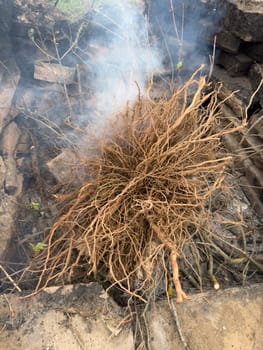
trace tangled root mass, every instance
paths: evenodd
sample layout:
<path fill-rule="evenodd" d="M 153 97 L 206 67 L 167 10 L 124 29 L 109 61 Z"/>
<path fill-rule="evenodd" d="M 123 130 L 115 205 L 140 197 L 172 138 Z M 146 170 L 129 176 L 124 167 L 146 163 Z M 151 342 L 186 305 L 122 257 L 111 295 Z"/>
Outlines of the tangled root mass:
<path fill-rule="evenodd" d="M 157 266 L 163 270 L 167 280 L 170 269 L 174 274 L 173 278 L 179 301 L 186 297 L 180 286 L 176 258 L 184 255 L 184 247 L 193 241 L 193 237 L 199 234 L 200 227 L 206 224 L 210 214 L 205 204 L 213 191 L 221 187 L 224 177 L 224 170 L 231 158 L 220 151 L 222 131 L 217 131 L 216 124 L 219 114 L 217 91 L 209 89 L 205 78 L 194 75 L 170 97 L 153 102 L 150 98 L 138 98 L 136 103 L 118 116 L 112 129 L 100 139 L 95 153 L 85 159 L 85 167 L 88 171 L 88 180 L 64 199 L 63 208 L 47 238 L 48 248 L 36 257 L 37 265 L 42 270 L 36 290 L 43 288 L 52 281 L 70 277 L 82 258 L 86 257 L 86 274 L 96 273 L 100 265 L 106 268 L 109 280 L 114 284 L 119 285 L 129 293 L 143 299 L 147 291 L 152 290 L 156 284 Z M 169 269 L 169 256 L 171 265 Z"/>

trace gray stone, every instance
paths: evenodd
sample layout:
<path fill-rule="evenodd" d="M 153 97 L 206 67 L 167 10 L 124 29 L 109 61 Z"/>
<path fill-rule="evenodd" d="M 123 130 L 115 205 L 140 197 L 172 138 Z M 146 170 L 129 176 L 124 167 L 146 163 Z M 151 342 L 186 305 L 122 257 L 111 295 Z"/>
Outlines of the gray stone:
<path fill-rule="evenodd" d="M 57 83 L 67 84 L 71 84 L 75 82 L 76 70 L 75 68 L 65 66 L 58 64 L 53 64 L 45 62 L 38 62 L 34 67 L 34 79 L 50 82 Z"/>
<path fill-rule="evenodd" d="M 2 41 L 3 35 L 10 32 L 12 21 L 13 5 L 13 1 L 7 0 L 0 0 L 0 42 Z"/>
<path fill-rule="evenodd" d="M 18 82 L 20 78 L 20 72 L 16 64 L 15 60 L 11 57 L 9 57 L 9 61 L 5 63 L 2 62 L 0 65 L 0 83 L 1 81 L 0 88 L 0 134 L 4 128 L 13 117 L 9 113 Z"/>
<path fill-rule="evenodd" d="M 248 104 L 250 99 L 253 92 L 250 79 L 246 76 L 234 77 L 230 77 L 226 70 L 218 66 L 215 66 L 213 70 L 213 76 L 214 80 L 219 82 L 223 82 L 223 88 L 227 93 L 225 97 L 224 95 L 224 98 L 228 97 L 231 93 L 235 92 L 235 93 L 234 97 L 240 101 L 240 105 L 241 109 L 240 108 L 237 108 L 237 111 L 234 111 L 238 114 L 236 115 L 241 114 L 241 110 L 245 108 Z M 227 104 L 230 101 L 226 101 Z"/>
<path fill-rule="evenodd" d="M 237 54 L 233 54 L 227 53 L 222 51 L 218 57 L 218 58 L 216 63 L 224 67 L 227 71 L 230 76 L 241 76 L 246 74 L 249 70 L 252 64 L 252 59 L 247 56 L 246 55 L 241 53 Z"/>
<path fill-rule="evenodd" d="M 234 1 L 230 0 L 222 0 L 222 4 L 225 8 L 226 14 L 224 21 L 224 28 L 244 41 L 249 42 L 259 42 L 263 41 L 262 33 L 263 31 L 263 5 L 261 0 L 238 0 Z"/>
<path fill-rule="evenodd" d="M 263 43 L 250 43 L 252 44 L 247 44 L 244 48 L 244 50 L 248 56 L 259 63 L 263 63 Z"/>
<path fill-rule="evenodd" d="M 0 259 L 3 259 L 3 255 L 11 239 L 12 235 L 14 231 L 15 223 L 15 215 L 17 206 L 15 201 L 13 197 L 9 196 L 3 192 L 1 190 L 0 193 Z"/>
<path fill-rule="evenodd" d="M 6 169 L 5 164 L 2 157 L 0 155 L 0 191 L 3 187 L 5 178 Z"/>
<path fill-rule="evenodd" d="M 252 131 L 250 132 L 255 135 L 261 139 L 263 143 L 263 111 L 261 111 L 259 112 L 254 114 L 250 117 L 249 122 L 248 128 Z"/>
<path fill-rule="evenodd" d="M 20 135 L 20 131 L 16 123 L 12 122 L 8 124 L 4 130 L 1 142 L 1 148 L 4 155 L 5 166 L 6 168 L 4 180 L 4 188 L 7 193 L 13 195 L 19 195 L 22 190 L 23 180 L 23 176 L 18 172 L 17 167 L 15 156 L 16 149 L 19 141 Z"/>
<path fill-rule="evenodd" d="M 216 45 L 217 47 L 222 49 L 226 52 L 233 53 L 233 54 L 238 53 L 239 48 L 240 44 L 240 39 L 229 31 L 224 31 L 224 30 L 216 34 Z"/>
<path fill-rule="evenodd" d="M 66 184 L 74 182 L 76 178 L 76 158 L 70 150 L 64 149 L 61 154 L 51 160 L 47 163 L 49 170 L 60 184 Z"/>
<path fill-rule="evenodd" d="M 249 72 L 249 76 L 253 90 L 256 91 L 254 90 L 258 89 L 259 85 L 263 78 L 263 64 L 253 64 Z M 259 100 L 261 104 L 262 107 L 263 105 L 263 86 L 261 86 L 258 91 L 256 95 Z"/>

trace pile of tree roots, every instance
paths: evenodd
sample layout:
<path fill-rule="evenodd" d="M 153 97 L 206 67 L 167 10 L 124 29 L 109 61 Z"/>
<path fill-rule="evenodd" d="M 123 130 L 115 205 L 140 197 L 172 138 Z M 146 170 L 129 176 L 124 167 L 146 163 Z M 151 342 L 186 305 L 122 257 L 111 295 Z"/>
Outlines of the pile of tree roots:
<path fill-rule="evenodd" d="M 186 250 L 201 256 L 197 241 L 205 254 L 207 245 L 213 244 L 213 236 L 208 227 L 211 216 L 211 210 L 207 204 L 212 193 L 224 186 L 224 171 L 231 161 L 231 157 L 226 153 L 221 144 L 222 135 L 233 131 L 230 126 L 218 129 L 217 122 L 220 118 L 220 112 L 217 89 L 211 88 L 204 77 L 200 77 L 200 72 L 196 72 L 187 82 L 168 97 L 154 101 L 148 96 L 144 97 L 138 96 L 136 103 L 118 115 L 96 143 L 96 148 L 94 152 L 94 142 L 90 142 L 92 150 L 87 150 L 84 159 L 87 178 L 78 188 L 62 198 L 61 210 L 46 240 L 47 248 L 36 255 L 35 265 L 41 272 L 36 289 L 37 291 L 61 279 L 70 279 L 74 271 L 82 261 L 86 261 L 85 269 L 88 275 L 94 274 L 103 269 L 112 285 L 117 285 L 131 295 L 145 301 L 150 292 L 154 290 L 161 271 L 168 290 L 169 280 L 173 282 L 177 293 L 177 302 L 187 298 L 180 285 L 178 261 L 187 259 Z"/>

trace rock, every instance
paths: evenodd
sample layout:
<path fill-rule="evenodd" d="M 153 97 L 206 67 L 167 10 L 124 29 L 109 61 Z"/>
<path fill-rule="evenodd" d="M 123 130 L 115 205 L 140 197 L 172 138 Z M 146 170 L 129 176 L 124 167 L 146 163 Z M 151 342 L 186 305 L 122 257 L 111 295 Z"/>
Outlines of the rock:
<path fill-rule="evenodd" d="M 0 0 L 0 42 L 2 41 L 3 37 L 3 35 L 9 33 L 11 28 L 12 21 L 13 7 L 13 1 L 5 0 Z"/>
<path fill-rule="evenodd" d="M 215 66 L 213 70 L 213 79 L 216 81 L 223 82 L 223 89 L 229 93 L 223 98 L 229 97 L 231 93 L 235 92 L 235 96 L 234 94 L 235 99 L 239 100 L 240 106 L 242 108 L 246 107 L 248 104 L 250 99 L 253 92 L 252 86 L 249 78 L 245 76 L 237 77 L 230 77 L 225 69 Z M 241 115 L 242 112 L 240 108 L 236 108 L 236 113 Z M 231 99 L 225 103 L 231 102 Z"/>
<path fill-rule="evenodd" d="M 244 52 L 250 57 L 254 60 L 259 63 L 263 63 L 263 43 L 251 43 L 244 46 Z"/>
<path fill-rule="evenodd" d="M 60 184 L 66 184 L 73 183 L 76 179 L 76 156 L 69 150 L 63 150 L 61 154 L 51 160 L 47 163 L 49 170 Z"/>
<path fill-rule="evenodd" d="M 5 178 L 6 169 L 5 164 L 2 157 L 0 155 L 0 191 L 3 187 Z"/>
<path fill-rule="evenodd" d="M 234 54 L 238 53 L 239 48 L 240 46 L 240 42 L 241 40 L 236 36 L 230 32 L 224 30 L 216 34 L 216 45 L 217 47 L 222 49 L 226 52 L 228 52 Z"/>
<path fill-rule="evenodd" d="M 1 81 L 0 88 L 0 134 L 4 128 L 12 118 L 10 114 L 9 114 L 14 95 L 16 91 L 16 88 L 20 78 L 20 72 L 16 64 L 15 60 L 11 57 L 9 57 L 9 61 L 4 64 L 0 64 L 0 83 Z"/>
<path fill-rule="evenodd" d="M 51 143 L 55 142 L 56 138 L 60 138 L 61 141 L 62 134 L 65 138 L 61 131 L 65 125 L 64 120 L 69 114 L 69 110 L 63 86 L 58 84 L 52 83 L 44 82 L 39 86 L 32 84 L 26 89 L 22 86 L 18 88 L 15 104 L 13 107 L 17 114 L 22 110 L 27 111 L 25 114 L 25 118 L 29 117 L 28 122 L 34 125 L 36 125 L 40 133 L 45 135 L 50 138 Z"/>
<path fill-rule="evenodd" d="M 12 235 L 14 231 L 15 223 L 15 217 L 17 205 L 13 198 L 10 196 L 1 191 L 0 192 L 0 260 L 3 259 L 3 256 L 6 249 L 11 239 Z"/>
<path fill-rule="evenodd" d="M 76 69 L 71 67 L 63 66 L 65 65 L 53 64 L 44 62 L 40 62 L 34 65 L 34 79 L 50 82 L 56 83 L 67 84 L 71 84 L 75 82 L 76 73 Z"/>
<path fill-rule="evenodd" d="M 218 57 L 216 63 L 224 67 L 227 71 L 229 75 L 233 77 L 236 76 L 241 76 L 246 74 L 249 70 L 252 64 L 252 59 L 247 56 L 246 55 L 241 53 L 237 54 L 232 54 L 222 51 Z"/>
<path fill-rule="evenodd" d="M 20 73 L 12 54 L 12 47 L 9 35 L 10 29 L 11 31 L 12 18 L 13 2 L 6 0 L 0 0 L 0 134 L 5 126 L 11 119 L 9 112 L 15 91 L 16 91 L 16 87 L 20 78 Z"/>
<path fill-rule="evenodd" d="M 261 111 L 259 112 L 254 114 L 250 117 L 249 122 L 248 128 L 250 129 L 252 133 L 259 137 L 262 141 L 263 143 L 263 111 Z"/>
<path fill-rule="evenodd" d="M 11 195 L 18 195 L 22 192 L 23 178 L 22 174 L 18 173 L 17 166 L 15 156 L 16 149 L 19 141 L 20 135 L 20 131 L 16 123 L 12 122 L 5 128 L 1 142 L 1 148 L 4 156 L 4 160 L 6 169 L 4 179 L 4 188 L 6 192 Z"/>
<path fill-rule="evenodd" d="M 234 2 L 231 0 L 222 0 L 222 4 L 227 14 L 224 20 L 224 29 L 230 32 L 235 35 L 239 38 L 246 42 L 262 42 L 263 40 L 262 36 L 263 28 L 263 8 L 261 0 L 237 0 Z"/>
<path fill-rule="evenodd" d="M 260 199 L 260 194 L 263 195 L 262 190 L 259 191 L 257 187 L 252 186 L 245 176 L 241 176 L 239 179 L 239 183 L 243 191 L 250 202 L 251 203 L 253 203 L 252 206 L 254 210 L 258 213 L 259 217 L 263 218 L 263 204 L 261 200 Z"/>
<path fill-rule="evenodd" d="M 253 133 L 251 129 L 250 131 L 246 136 L 242 142 L 242 147 L 243 145 L 244 150 L 250 150 L 250 158 L 255 165 L 258 169 L 263 170 L 263 142 L 261 138 L 254 134 Z"/>
<path fill-rule="evenodd" d="M 263 78 L 263 65 L 259 64 L 253 64 L 249 72 L 249 76 L 253 90 L 255 91 L 259 86 L 259 85 Z M 262 107 L 263 107 L 263 86 L 261 86 L 261 87 L 257 93 L 256 95 L 258 98 Z"/>

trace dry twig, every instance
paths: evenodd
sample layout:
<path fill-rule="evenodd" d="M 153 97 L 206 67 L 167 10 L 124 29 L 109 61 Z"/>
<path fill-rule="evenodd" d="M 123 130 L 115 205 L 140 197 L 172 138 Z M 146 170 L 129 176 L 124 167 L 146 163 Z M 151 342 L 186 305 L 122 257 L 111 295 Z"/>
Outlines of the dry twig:
<path fill-rule="evenodd" d="M 8 273 L 2 265 L 0 263 L 0 268 L 3 272 L 5 275 L 13 285 L 19 292 L 23 292 L 22 291 L 15 281 L 13 279 Z"/>

